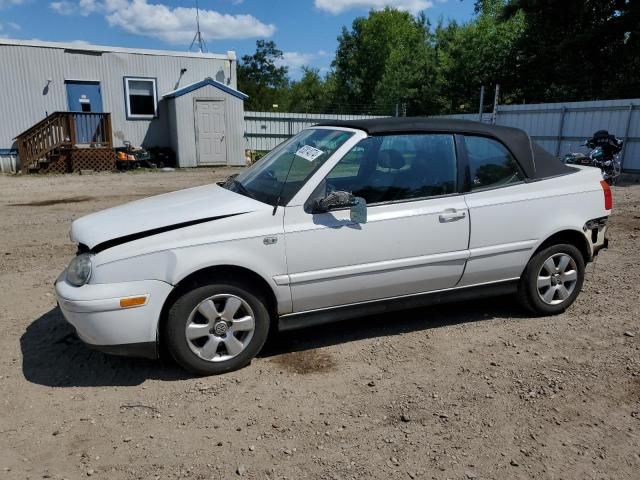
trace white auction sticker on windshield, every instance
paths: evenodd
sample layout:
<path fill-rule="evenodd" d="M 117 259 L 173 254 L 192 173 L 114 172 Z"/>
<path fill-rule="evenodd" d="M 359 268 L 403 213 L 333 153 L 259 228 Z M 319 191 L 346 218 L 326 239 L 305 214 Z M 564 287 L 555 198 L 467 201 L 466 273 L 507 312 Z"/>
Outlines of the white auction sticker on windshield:
<path fill-rule="evenodd" d="M 297 150 L 296 155 L 310 162 L 312 162 L 324 153 L 323 151 L 308 145 L 306 145 Z"/>

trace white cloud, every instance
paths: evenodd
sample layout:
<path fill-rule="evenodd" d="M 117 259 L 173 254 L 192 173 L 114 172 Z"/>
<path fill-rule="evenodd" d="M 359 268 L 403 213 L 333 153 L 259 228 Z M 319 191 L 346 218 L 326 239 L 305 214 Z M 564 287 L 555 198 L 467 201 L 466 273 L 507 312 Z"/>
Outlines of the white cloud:
<path fill-rule="evenodd" d="M 315 6 L 319 9 L 324 10 L 335 15 L 339 14 L 345 11 L 356 8 L 379 9 L 389 6 L 401 10 L 409 11 L 414 14 L 433 6 L 433 2 L 429 0 L 398 0 L 394 1 L 388 0 L 314 0 Z"/>
<path fill-rule="evenodd" d="M 27 0 L 0 0 L 0 9 L 12 6 L 20 5 L 26 3 Z"/>
<path fill-rule="evenodd" d="M 55 1 L 50 3 L 49 7 L 53 10 L 62 15 L 71 15 L 76 13 L 76 5 L 69 1 L 64 0 L 60 1 Z"/>
<path fill-rule="evenodd" d="M 146 0 L 81 0 L 77 1 L 59 0 L 49 5 L 60 14 L 70 14 L 77 13 L 85 16 L 94 13 L 102 13 L 109 25 L 116 28 L 120 28 L 132 34 L 156 38 L 172 44 L 190 43 L 195 33 L 196 25 L 196 8 L 172 7 L 157 3 L 150 3 Z M 270 37 L 275 31 L 275 25 L 266 24 L 251 15 L 237 15 L 223 14 L 213 10 L 201 9 L 199 13 L 201 30 L 205 40 L 256 38 L 255 37 Z"/>
<path fill-rule="evenodd" d="M 9 27 L 9 29 L 15 30 L 19 30 L 20 28 L 21 27 L 17 24 L 13 22 L 8 22 L 4 24 L 0 22 L 0 38 L 7 38 L 10 36 L 6 33 L 7 29 L 7 28 L 4 27 Z"/>
<path fill-rule="evenodd" d="M 317 62 L 323 62 L 322 58 L 328 56 L 327 52 L 323 50 L 320 50 L 314 53 L 308 52 L 299 52 L 293 51 L 283 52 L 283 58 L 277 62 L 277 66 L 284 66 L 288 67 L 291 77 L 295 80 L 299 79 L 302 75 L 302 68 L 307 66 L 318 68 Z M 324 66 L 319 67 L 321 73 L 328 71 L 328 67 Z"/>
<path fill-rule="evenodd" d="M 279 65 L 287 66 L 291 71 L 297 70 L 301 70 L 303 66 L 308 66 L 317 56 L 317 54 L 311 53 L 304 53 L 298 52 L 292 51 L 294 52 L 283 52 L 283 59 L 278 62 Z"/>
<path fill-rule="evenodd" d="M 191 41 L 195 32 L 195 22 L 196 12 L 194 8 L 186 8 L 182 7 L 172 8 L 159 4 L 149 4 L 144 0 L 132 0 L 127 7 L 112 11 L 106 17 L 110 25 L 122 28 L 131 33 L 159 38 L 170 43 L 182 43 Z M 200 26 L 205 39 L 235 39 L 257 37 L 270 37 L 275 31 L 275 26 L 267 25 L 250 15 L 236 15 L 222 14 L 212 10 L 200 10 Z"/>
<path fill-rule="evenodd" d="M 100 10 L 101 6 L 100 2 L 97 0 L 79 0 L 78 4 L 81 14 L 85 16 Z"/>

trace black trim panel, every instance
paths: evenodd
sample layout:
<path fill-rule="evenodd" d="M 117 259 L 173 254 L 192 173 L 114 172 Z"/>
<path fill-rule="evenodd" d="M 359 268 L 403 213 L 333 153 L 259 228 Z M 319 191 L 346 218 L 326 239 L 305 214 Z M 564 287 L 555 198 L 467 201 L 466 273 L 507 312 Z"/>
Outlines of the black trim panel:
<path fill-rule="evenodd" d="M 184 228 L 204 223 L 240 215 L 247 213 L 247 212 L 225 215 L 214 217 L 209 217 L 171 225 L 157 228 L 119 237 L 103 242 L 95 246 L 91 250 L 92 253 L 98 253 L 110 248 L 126 243 L 151 236 L 182 228 Z"/>
<path fill-rule="evenodd" d="M 288 315 L 280 317 L 278 324 L 280 331 L 292 330 L 366 316 L 379 314 L 401 310 L 416 308 L 455 301 L 464 301 L 481 297 L 514 294 L 517 290 L 518 279 L 504 282 L 465 288 L 465 287 L 444 291 L 427 293 L 418 295 L 350 305 L 340 307 Z"/>
<path fill-rule="evenodd" d="M 600 251 L 609 248 L 609 240 L 606 236 L 603 243 L 603 244 L 599 246 L 594 247 L 593 256 L 592 254 L 593 257 L 597 256 Z"/>
<path fill-rule="evenodd" d="M 156 342 L 142 342 L 144 343 L 139 343 L 115 345 L 106 345 L 104 346 L 85 343 L 86 346 L 94 350 L 96 350 L 106 354 L 112 355 L 150 359 L 154 360 L 158 358 L 157 346 Z"/>

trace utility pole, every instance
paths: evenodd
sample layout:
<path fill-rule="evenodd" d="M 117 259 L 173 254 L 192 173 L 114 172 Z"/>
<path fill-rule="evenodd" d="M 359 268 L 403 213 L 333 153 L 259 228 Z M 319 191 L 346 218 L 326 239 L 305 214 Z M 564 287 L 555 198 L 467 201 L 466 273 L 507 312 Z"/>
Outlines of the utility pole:
<path fill-rule="evenodd" d="M 482 122 L 483 118 L 483 109 L 484 101 L 485 89 L 484 85 L 481 86 L 480 95 L 479 114 L 479 121 Z"/>

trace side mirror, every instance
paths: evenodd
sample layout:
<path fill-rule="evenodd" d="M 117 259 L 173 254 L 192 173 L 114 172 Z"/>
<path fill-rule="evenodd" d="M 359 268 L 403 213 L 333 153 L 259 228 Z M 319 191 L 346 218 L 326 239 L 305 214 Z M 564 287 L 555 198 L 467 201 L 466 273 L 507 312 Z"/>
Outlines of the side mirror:
<path fill-rule="evenodd" d="M 350 211 L 350 220 L 355 223 L 362 224 L 367 223 L 367 205 L 365 199 L 360 197 L 354 197 L 355 203 L 351 206 Z"/>
<path fill-rule="evenodd" d="M 350 220 L 356 223 L 366 223 L 367 219 L 367 214 L 366 201 L 362 198 L 353 196 L 350 192 L 340 191 L 334 191 L 325 197 L 316 201 L 312 209 L 312 213 L 326 213 L 333 210 L 348 208 L 350 209 Z"/>

